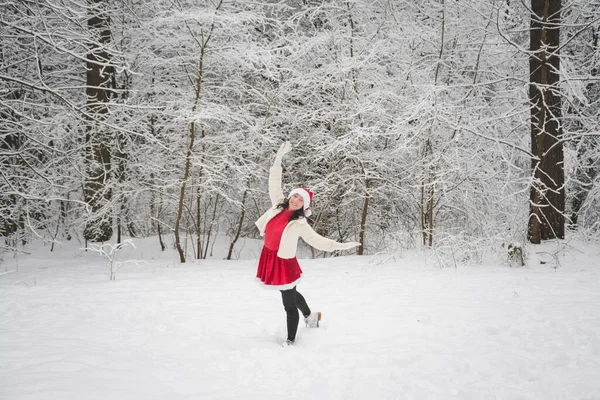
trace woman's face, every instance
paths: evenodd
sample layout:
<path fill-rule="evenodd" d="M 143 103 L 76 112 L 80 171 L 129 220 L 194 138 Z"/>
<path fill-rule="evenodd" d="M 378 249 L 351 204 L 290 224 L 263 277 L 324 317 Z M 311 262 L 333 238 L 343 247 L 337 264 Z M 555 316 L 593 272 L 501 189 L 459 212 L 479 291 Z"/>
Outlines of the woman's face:
<path fill-rule="evenodd" d="M 290 197 L 289 202 L 289 209 L 293 211 L 294 211 L 298 210 L 302 208 L 304 203 L 302 198 L 299 194 L 295 193 Z"/>

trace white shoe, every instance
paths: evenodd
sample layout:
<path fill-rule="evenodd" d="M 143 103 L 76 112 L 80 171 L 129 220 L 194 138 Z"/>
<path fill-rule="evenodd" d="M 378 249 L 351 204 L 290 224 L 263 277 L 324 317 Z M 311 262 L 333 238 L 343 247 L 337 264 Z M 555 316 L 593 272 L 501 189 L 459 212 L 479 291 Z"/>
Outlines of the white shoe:
<path fill-rule="evenodd" d="M 307 327 L 311 328 L 315 328 L 319 327 L 319 321 L 321 320 L 321 316 L 322 316 L 321 312 L 312 312 L 309 316 L 304 318 L 306 326 Z"/>
<path fill-rule="evenodd" d="M 282 343 L 282 347 L 294 346 L 295 345 L 295 341 L 287 340 L 285 341 L 287 342 Z"/>

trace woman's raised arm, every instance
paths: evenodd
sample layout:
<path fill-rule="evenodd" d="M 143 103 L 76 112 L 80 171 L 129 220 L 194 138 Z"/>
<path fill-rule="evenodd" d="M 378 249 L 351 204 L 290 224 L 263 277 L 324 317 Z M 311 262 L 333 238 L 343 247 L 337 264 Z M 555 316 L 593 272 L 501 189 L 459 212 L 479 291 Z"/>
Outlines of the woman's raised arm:
<path fill-rule="evenodd" d="M 287 141 L 281 145 L 277 152 L 276 157 L 274 163 L 270 169 L 269 180 L 268 184 L 269 190 L 269 195 L 273 206 L 275 206 L 281 202 L 284 198 L 281 179 L 282 173 L 282 166 L 281 168 L 282 160 L 284 155 L 291 151 L 292 147 L 291 143 Z"/>

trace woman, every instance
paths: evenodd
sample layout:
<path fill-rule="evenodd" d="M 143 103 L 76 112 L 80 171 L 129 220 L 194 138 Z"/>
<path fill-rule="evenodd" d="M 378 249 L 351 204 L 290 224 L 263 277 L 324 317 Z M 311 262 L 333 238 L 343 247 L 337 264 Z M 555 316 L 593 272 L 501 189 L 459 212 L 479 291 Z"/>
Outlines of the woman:
<path fill-rule="evenodd" d="M 310 190 L 303 188 L 293 189 L 285 199 L 282 190 L 281 181 L 282 169 L 281 165 L 283 156 L 291 150 L 291 143 L 285 142 L 278 150 L 274 164 L 270 169 L 269 182 L 269 191 L 272 207 L 256 221 L 256 225 L 265 238 L 263 247 L 258 264 L 257 277 L 265 286 L 280 289 L 287 320 L 287 336 L 286 345 L 294 345 L 299 321 L 298 309 L 302 311 L 307 327 L 318 327 L 321 316 L 321 312 L 312 312 L 303 297 L 296 289 L 296 285 L 300 281 L 302 273 L 296 257 L 298 237 L 302 237 L 304 241 L 313 247 L 323 251 L 346 250 L 359 246 L 359 242 L 340 243 L 317 234 L 309 225 L 305 217 L 311 216 L 310 204 L 313 194 Z"/>

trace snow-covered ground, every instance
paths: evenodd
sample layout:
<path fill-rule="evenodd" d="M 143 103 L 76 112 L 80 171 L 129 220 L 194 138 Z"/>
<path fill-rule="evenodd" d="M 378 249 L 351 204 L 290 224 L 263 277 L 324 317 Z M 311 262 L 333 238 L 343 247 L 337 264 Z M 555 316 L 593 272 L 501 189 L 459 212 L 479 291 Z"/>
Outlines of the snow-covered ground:
<path fill-rule="evenodd" d="M 49 247 L 33 246 L 17 257 L 4 253 L 0 273 L 0 400 L 168 399 L 568 399 L 600 399 L 600 247 L 572 243 L 558 254 L 559 263 L 540 264 L 536 251 L 557 252 L 555 242 L 532 248 L 528 266 L 511 269 L 500 260 L 482 265 L 440 269 L 423 252 L 405 253 L 399 260 L 354 256 L 300 261 L 306 276 L 298 288 L 313 309 L 323 311 L 322 327 L 315 329 L 300 327 L 296 347 L 280 347 L 285 338 L 285 315 L 278 292 L 261 289 L 254 280 L 258 244 L 250 242 L 243 249 L 245 260 L 224 261 L 220 255 L 210 260 L 178 264 L 174 251 L 160 252 L 155 238 L 136 242 L 137 249 L 126 247 L 118 253 L 119 260 L 144 259 L 148 264 L 127 264 L 116 273 L 116 282 L 106 276 L 106 262 L 95 253 L 80 251 L 78 243 L 65 243 L 50 253 Z"/>

